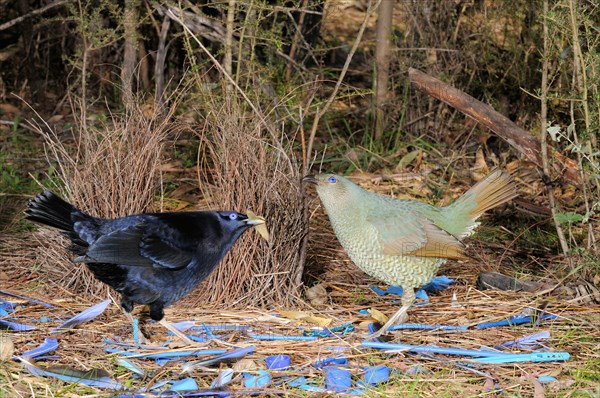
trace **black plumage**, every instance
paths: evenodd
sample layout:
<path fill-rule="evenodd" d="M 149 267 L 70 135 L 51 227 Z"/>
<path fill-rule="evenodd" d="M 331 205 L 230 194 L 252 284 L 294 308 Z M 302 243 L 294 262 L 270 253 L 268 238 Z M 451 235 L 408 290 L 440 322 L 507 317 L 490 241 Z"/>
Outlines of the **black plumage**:
<path fill-rule="evenodd" d="M 246 215 L 233 211 L 205 211 L 138 214 L 116 219 L 106 219 L 93 217 L 76 208 L 51 192 L 44 191 L 29 202 L 26 214 L 29 220 L 56 228 L 62 231 L 72 242 L 70 249 L 79 256 L 74 261 L 85 263 L 97 279 L 105 283 L 121 294 L 121 305 L 128 315 L 136 304 L 144 304 L 149 306 L 151 318 L 160 322 L 164 316 L 163 309 L 186 295 L 211 273 L 239 237 L 248 229 L 265 221 L 261 218 L 250 218 Z"/>

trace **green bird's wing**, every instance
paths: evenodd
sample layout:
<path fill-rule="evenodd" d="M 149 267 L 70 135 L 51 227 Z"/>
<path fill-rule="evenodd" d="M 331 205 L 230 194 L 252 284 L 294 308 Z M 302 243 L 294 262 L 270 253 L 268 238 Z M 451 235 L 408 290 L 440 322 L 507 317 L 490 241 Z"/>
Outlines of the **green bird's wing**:
<path fill-rule="evenodd" d="M 383 254 L 393 256 L 409 256 L 432 257 L 452 259 L 464 259 L 468 258 L 464 253 L 464 246 L 457 238 L 440 228 L 422 214 L 402 212 L 399 216 L 381 215 L 366 218 L 377 232 L 377 238 L 382 250 Z"/>

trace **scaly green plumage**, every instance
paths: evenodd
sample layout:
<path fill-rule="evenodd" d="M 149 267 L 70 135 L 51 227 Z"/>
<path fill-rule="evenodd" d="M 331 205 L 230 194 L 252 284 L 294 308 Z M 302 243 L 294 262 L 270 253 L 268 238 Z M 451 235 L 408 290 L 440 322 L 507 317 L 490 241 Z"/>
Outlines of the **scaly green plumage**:
<path fill-rule="evenodd" d="M 509 175 L 500 171 L 495 171 L 473 187 L 450 206 L 436 207 L 423 202 L 408 200 L 399 200 L 364 190 L 346 178 L 330 174 L 305 177 L 305 181 L 316 184 L 318 194 L 329 217 L 336 236 L 354 263 L 366 273 L 388 284 L 400 286 L 404 288 L 403 306 L 388 323 L 397 320 L 414 301 L 414 290 L 429 282 L 446 259 L 461 259 L 465 257 L 460 239 L 470 235 L 478 224 L 475 220 L 485 211 L 517 196 L 514 184 Z M 392 323 L 385 325 L 382 331 L 388 328 Z"/>

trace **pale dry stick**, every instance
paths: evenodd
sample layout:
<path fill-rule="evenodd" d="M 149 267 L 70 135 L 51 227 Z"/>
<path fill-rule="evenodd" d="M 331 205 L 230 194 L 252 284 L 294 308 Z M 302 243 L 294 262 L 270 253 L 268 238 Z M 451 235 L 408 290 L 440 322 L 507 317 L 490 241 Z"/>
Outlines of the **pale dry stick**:
<path fill-rule="evenodd" d="M 582 96 L 580 100 L 582 104 L 585 127 L 587 131 L 591 131 L 591 125 L 590 114 L 588 104 L 588 82 L 585 61 L 579 40 L 579 28 L 577 20 L 577 5 L 574 0 L 569 1 L 570 20 L 572 32 L 573 64 L 573 80 L 572 85 L 576 92 L 580 92 Z M 586 212 L 586 214 L 591 214 L 589 202 L 588 189 L 584 172 L 582 154 L 576 150 L 579 168 L 582 178 L 582 190 Z M 592 221 L 588 221 L 588 249 L 596 248 L 596 240 Z M 579 145 L 579 139 L 575 128 L 574 101 L 570 100 L 570 116 L 573 129 L 573 140 L 576 145 Z M 590 140 L 594 148 L 597 148 L 598 142 L 595 134 L 590 134 Z M 599 190 L 598 180 L 596 177 L 596 185 Z"/>
<path fill-rule="evenodd" d="M 349 53 L 333 91 L 323 107 L 323 108 L 317 110 L 311 129 L 309 137 L 307 150 L 306 152 L 308 157 L 310 158 L 315 137 L 319 122 L 322 117 L 328 110 L 335 99 L 347 72 L 351 61 L 361 41 L 369 20 L 373 14 L 379 7 L 382 1 L 383 0 L 376 0 L 376 2 L 373 6 L 373 0 L 370 0 L 368 9 L 352 47 Z M 304 166 L 304 173 L 308 171 L 309 166 L 308 162 Z"/>
<path fill-rule="evenodd" d="M 307 0 L 303 0 L 301 7 L 301 13 L 299 19 L 298 24 L 295 24 L 295 32 L 292 41 L 289 53 L 289 57 L 285 77 L 285 81 L 288 82 L 291 78 L 292 69 L 295 63 L 294 60 L 300 38 L 302 34 L 302 29 L 304 22 L 306 14 L 304 11 L 307 5 Z M 295 22 L 293 18 L 290 20 Z"/>
<path fill-rule="evenodd" d="M 236 4 L 236 0 L 229 0 L 227 13 L 226 26 L 226 33 L 224 47 L 225 47 L 224 60 L 224 69 L 225 73 L 231 76 L 232 74 L 232 67 L 233 59 L 232 55 L 233 49 L 233 35 L 234 23 Z M 230 84 L 226 85 L 227 92 L 230 92 L 231 88 Z"/>
<path fill-rule="evenodd" d="M 541 98 L 540 132 L 541 146 L 541 153 L 543 172 L 546 177 L 550 177 L 549 170 L 548 152 L 547 145 L 547 104 L 548 82 L 548 24 L 546 18 L 548 14 L 548 0 L 544 0 L 543 8 L 544 10 L 543 35 L 543 56 L 542 75 Z M 565 257 L 570 264 L 571 262 L 568 256 L 569 247 L 565 237 L 564 232 L 557 217 L 556 203 L 552 187 L 547 184 L 545 184 L 551 211 L 561 248 Z"/>
<path fill-rule="evenodd" d="M 178 17 L 174 13 L 171 9 L 165 11 L 169 17 L 173 20 L 180 24 L 183 28 L 194 40 L 198 45 L 207 55 L 213 64 L 225 77 L 241 95 L 255 113 L 255 114 L 259 115 L 260 113 L 258 109 L 246 94 L 219 62 L 211 53 L 194 34 L 184 22 Z"/>

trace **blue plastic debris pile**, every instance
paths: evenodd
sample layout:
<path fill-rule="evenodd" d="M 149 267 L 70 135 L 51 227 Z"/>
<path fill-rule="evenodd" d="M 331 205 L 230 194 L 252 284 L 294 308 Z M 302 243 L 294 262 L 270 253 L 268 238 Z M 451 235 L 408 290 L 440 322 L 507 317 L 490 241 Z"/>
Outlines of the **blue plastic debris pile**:
<path fill-rule="evenodd" d="M 39 346 L 25 350 L 12 359 L 22 362 L 24 369 L 36 376 L 52 378 L 102 389 L 119 390 L 123 397 L 157 395 L 162 397 L 199 396 L 226 396 L 244 391 L 254 395 L 263 392 L 278 393 L 292 389 L 323 393 L 342 393 L 346 395 L 362 395 L 367 390 L 387 382 L 393 374 L 424 373 L 428 371 L 416 362 L 421 358 L 443 362 L 486 378 L 492 378 L 483 367 L 513 363 L 566 361 L 570 358 L 568 353 L 551 351 L 547 344 L 551 333 L 544 331 L 530 334 L 497 344 L 493 347 L 468 348 L 388 343 L 377 339 L 356 340 L 360 335 L 353 324 L 347 322 L 334 327 L 299 327 L 296 334 L 256 333 L 251 325 L 229 324 L 210 324 L 185 321 L 173 324 L 199 346 L 172 349 L 168 346 L 169 340 L 158 346 L 139 345 L 138 330 L 134 329 L 134 343 L 124 342 L 113 336 L 103 338 L 103 349 L 124 372 L 117 379 L 104 371 L 80 371 L 67 366 L 42 366 L 43 361 L 68 362 L 68 358 L 60 357 L 61 333 L 93 320 L 105 311 L 111 301 L 105 300 L 48 329 L 50 334 Z M 407 323 L 394 326 L 391 330 L 416 330 L 460 333 L 465 331 L 527 324 L 535 327 L 556 319 L 556 314 L 542 313 L 537 316 L 523 314 L 470 326 Z M 52 308 L 53 306 L 30 298 L 0 291 L 27 303 L 0 300 L 0 328 L 20 333 L 47 328 L 49 318 L 23 323 L 19 319 L 17 307 L 31 304 Z M 365 361 L 364 352 L 380 353 L 381 359 L 401 353 L 416 364 L 403 370 Z M 287 346 L 303 342 L 319 342 L 328 344 L 325 350 L 322 345 L 315 351 L 316 359 L 309 363 L 305 360 L 294 363 L 294 352 Z M 454 281 L 439 276 L 418 293 L 422 306 L 428 302 L 427 292 L 445 288 Z M 160 378 L 155 369 L 168 366 L 178 369 L 174 378 Z M 386 290 L 370 287 L 379 295 L 402 294 L 401 288 L 391 287 Z M 369 329 L 372 333 L 378 329 L 373 322 Z M 282 352 L 273 354 L 274 347 L 280 347 Z M 554 380 L 545 379 L 539 382 L 549 383 Z M 358 310 L 358 314 L 366 314 L 365 310 Z"/>

